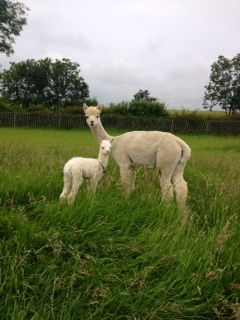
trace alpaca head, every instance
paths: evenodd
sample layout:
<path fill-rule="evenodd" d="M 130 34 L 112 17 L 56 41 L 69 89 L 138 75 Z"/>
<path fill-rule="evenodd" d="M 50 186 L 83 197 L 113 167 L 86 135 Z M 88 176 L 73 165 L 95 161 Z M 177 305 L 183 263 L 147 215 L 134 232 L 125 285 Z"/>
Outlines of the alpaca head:
<path fill-rule="evenodd" d="M 107 140 L 102 140 L 99 136 L 98 140 L 100 145 L 100 152 L 105 155 L 109 155 L 111 151 L 112 146 L 111 143 L 113 139 L 109 140 L 111 141 Z"/>
<path fill-rule="evenodd" d="M 95 127 L 100 121 L 100 116 L 102 109 L 102 108 L 98 103 L 98 106 L 96 107 L 90 106 L 89 108 L 84 102 L 83 107 L 83 109 L 85 114 L 86 120 L 89 127 Z"/>

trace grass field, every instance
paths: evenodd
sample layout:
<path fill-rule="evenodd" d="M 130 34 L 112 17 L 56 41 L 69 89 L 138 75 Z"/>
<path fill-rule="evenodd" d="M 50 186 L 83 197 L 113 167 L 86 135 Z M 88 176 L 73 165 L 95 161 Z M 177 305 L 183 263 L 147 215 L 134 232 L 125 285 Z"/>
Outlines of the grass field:
<path fill-rule="evenodd" d="M 89 130 L 69 131 L 0 128 L 0 297 L 0 319 L 5 320 L 11 319 L 18 320 L 94 320 L 193 319 L 240 319 L 240 238 L 239 234 L 240 184 L 240 137 L 180 136 L 192 147 L 192 157 L 186 167 L 185 176 L 189 186 L 188 211 L 183 213 L 175 204 L 160 204 L 161 193 L 156 172 L 139 169 L 136 184 L 136 193 L 129 199 L 124 198 L 119 181 L 119 170 L 114 160 L 110 158 L 106 176 L 100 181 L 97 195 L 94 199 L 87 195 L 85 185 L 81 189 L 73 206 L 60 205 L 58 199 L 63 187 L 62 169 L 65 162 L 74 155 L 97 157 L 98 146 Z M 120 133 L 112 130 L 112 136 Z"/>

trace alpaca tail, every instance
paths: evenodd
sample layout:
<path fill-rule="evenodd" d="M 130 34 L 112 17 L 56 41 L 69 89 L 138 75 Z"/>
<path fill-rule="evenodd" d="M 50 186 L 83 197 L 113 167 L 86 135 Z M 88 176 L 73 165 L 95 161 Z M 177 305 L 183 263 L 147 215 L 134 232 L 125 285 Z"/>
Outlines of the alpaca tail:
<path fill-rule="evenodd" d="M 182 150 L 182 155 L 180 161 L 180 163 L 185 163 L 190 159 L 191 155 L 191 149 L 184 141 L 179 138 L 178 137 L 177 142 L 180 146 Z"/>

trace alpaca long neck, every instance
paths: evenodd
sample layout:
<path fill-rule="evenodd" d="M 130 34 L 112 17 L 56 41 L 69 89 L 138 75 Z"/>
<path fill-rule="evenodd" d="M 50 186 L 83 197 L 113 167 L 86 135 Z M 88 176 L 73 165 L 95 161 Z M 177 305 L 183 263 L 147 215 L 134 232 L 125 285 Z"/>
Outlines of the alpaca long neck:
<path fill-rule="evenodd" d="M 101 163 L 104 168 L 106 168 L 108 164 L 108 162 L 109 156 L 107 155 L 102 154 L 100 149 L 98 157 L 98 161 Z"/>
<path fill-rule="evenodd" d="M 90 127 L 91 130 L 96 140 L 98 141 L 99 136 L 102 140 L 111 140 L 112 137 L 105 131 L 104 127 L 103 127 L 101 122 L 100 122 L 94 127 Z"/>

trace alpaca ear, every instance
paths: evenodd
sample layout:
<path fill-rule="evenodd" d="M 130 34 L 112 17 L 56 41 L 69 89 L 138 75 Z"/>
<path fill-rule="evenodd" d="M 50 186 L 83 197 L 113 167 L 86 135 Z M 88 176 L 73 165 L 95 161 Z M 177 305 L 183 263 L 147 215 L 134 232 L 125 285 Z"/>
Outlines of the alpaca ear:
<path fill-rule="evenodd" d="M 99 103 L 97 106 L 97 108 L 101 113 L 102 111 L 102 107 Z"/>
<path fill-rule="evenodd" d="M 103 143 L 102 142 L 102 140 L 99 136 L 98 139 L 99 144 Z"/>
<path fill-rule="evenodd" d="M 113 137 L 109 142 L 112 143 L 114 139 Z"/>
<path fill-rule="evenodd" d="M 84 113 L 85 111 L 88 107 L 85 102 L 83 105 L 83 107 Z"/>

